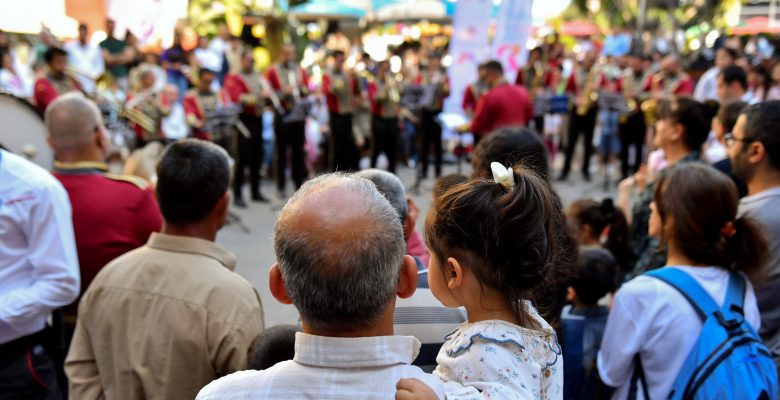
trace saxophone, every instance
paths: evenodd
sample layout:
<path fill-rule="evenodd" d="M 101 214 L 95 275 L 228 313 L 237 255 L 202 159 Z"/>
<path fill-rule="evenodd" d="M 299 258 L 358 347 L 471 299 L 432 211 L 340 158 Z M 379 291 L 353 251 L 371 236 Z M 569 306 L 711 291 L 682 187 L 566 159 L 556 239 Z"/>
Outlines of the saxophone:
<path fill-rule="evenodd" d="M 659 119 L 658 112 L 658 101 L 653 97 L 659 88 L 660 84 L 664 78 L 664 72 L 660 72 L 653 75 L 651 83 L 651 88 L 650 90 L 651 96 L 642 102 L 641 106 L 641 110 L 644 114 L 645 118 L 645 122 L 647 126 L 654 126 Z"/>
<path fill-rule="evenodd" d="M 594 103 L 598 100 L 598 94 L 596 91 L 595 80 L 596 68 L 594 64 L 591 68 L 586 78 L 585 86 L 583 92 L 584 100 L 582 104 L 577 107 L 576 111 L 578 116 L 585 116 L 591 108 Z"/>

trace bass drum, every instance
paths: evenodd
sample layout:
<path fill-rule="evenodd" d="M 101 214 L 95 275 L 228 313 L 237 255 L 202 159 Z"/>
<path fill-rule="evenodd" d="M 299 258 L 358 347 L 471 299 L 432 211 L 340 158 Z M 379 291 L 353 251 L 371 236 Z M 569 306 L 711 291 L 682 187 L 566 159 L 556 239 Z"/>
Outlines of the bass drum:
<path fill-rule="evenodd" d="M 46 140 L 47 134 L 43 118 L 38 109 L 24 100 L 6 93 L 0 93 L 0 146 L 29 160 L 48 170 L 53 169 L 54 155 Z"/>

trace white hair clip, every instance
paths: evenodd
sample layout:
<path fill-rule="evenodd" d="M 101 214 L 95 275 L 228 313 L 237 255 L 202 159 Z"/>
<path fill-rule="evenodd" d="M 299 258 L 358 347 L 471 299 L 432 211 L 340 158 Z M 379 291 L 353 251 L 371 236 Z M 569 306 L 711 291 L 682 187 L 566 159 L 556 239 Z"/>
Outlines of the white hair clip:
<path fill-rule="evenodd" d="M 493 162 L 490 164 L 493 176 L 495 182 L 503 186 L 508 190 L 512 190 L 514 186 L 514 179 L 512 169 L 504 167 L 501 163 Z"/>

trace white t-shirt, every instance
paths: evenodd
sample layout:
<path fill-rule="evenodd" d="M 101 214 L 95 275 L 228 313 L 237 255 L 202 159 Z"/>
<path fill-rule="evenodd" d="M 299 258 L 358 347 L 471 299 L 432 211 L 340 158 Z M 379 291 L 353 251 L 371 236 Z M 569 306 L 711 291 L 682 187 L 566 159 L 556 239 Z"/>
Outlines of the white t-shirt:
<path fill-rule="evenodd" d="M 639 276 L 624 285 L 617 293 L 613 307 L 610 313 L 598 358 L 599 373 L 605 384 L 618 388 L 612 399 L 627 399 L 634 367 L 634 355 L 640 354 L 648 385 L 648 391 L 652 399 L 667 398 L 682 366 L 698 339 L 703 324 L 693 307 L 677 290 L 661 280 L 646 276 Z M 681 270 L 691 275 L 720 306 L 724 302 L 729 275 L 725 269 L 716 267 L 700 267 L 676 266 Z M 745 319 L 757 331 L 760 326 L 760 319 L 753 287 L 748 280 L 744 305 Z M 643 397 L 639 389 L 638 398 Z"/>

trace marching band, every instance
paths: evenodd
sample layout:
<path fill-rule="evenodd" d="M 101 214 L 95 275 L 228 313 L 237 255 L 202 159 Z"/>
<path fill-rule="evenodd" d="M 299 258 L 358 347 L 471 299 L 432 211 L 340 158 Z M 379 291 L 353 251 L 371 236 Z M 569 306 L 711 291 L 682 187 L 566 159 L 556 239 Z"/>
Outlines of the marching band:
<path fill-rule="evenodd" d="M 420 66 L 393 68 L 388 60 L 373 63 L 370 59 L 353 70 L 345 65 L 346 55 L 343 51 L 332 51 L 330 65 L 322 70 L 320 87 L 310 86 L 309 74 L 297 61 L 296 48 L 289 43 L 281 47 L 280 61 L 261 74 L 255 67 L 255 57 L 250 48 L 240 52 L 239 67 L 225 77 L 221 90 L 212 90 L 219 74 L 205 66 L 196 69 L 190 78 L 195 86 L 184 94 L 180 103 L 157 84 L 155 72 L 139 66 L 136 88 L 125 98 L 113 96 L 117 83 L 103 78 L 98 79 L 67 65 L 68 52 L 54 46 L 45 53 L 47 68 L 35 84 L 33 99 L 41 113 L 58 95 L 72 91 L 83 91 L 81 81 L 91 78 L 94 90 L 86 95 L 99 101 L 107 119 L 122 119 L 131 130 L 125 143 L 132 150 L 151 142 L 167 143 L 182 135 L 167 136 L 164 128 L 173 108 L 184 110 L 181 125 L 194 137 L 215 142 L 227 150 L 236 161 L 233 187 L 234 205 L 246 207 L 241 189 L 248 177 L 252 201 L 268 201 L 260 191 L 265 142 L 263 138 L 265 113 L 273 114 L 274 172 L 280 197 L 285 198 L 286 169 L 290 167 L 295 188 L 299 188 L 314 169 L 352 171 L 359 170 L 361 157 L 369 156 L 371 167 L 377 167 L 381 155 L 385 155 L 388 170 L 395 171 L 402 144 L 404 123 L 414 126 L 419 165 L 418 178 L 426 178 L 430 164 L 434 164 L 435 176 L 442 175 L 442 125 L 438 118 L 450 93 L 450 84 L 439 53 L 429 53 Z M 559 180 L 567 180 L 574 158 L 574 151 L 581 137 L 585 149 L 581 171 L 586 180 L 590 179 L 590 160 L 597 149 L 607 165 L 612 156 L 620 156 L 620 176 L 625 177 L 637 171 L 645 156 L 647 139 L 652 132 L 659 100 L 670 96 L 691 95 L 694 82 L 683 70 L 678 57 L 670 55 L 656 63 L 657 69 L 650 68 L 647 57 L 632 52 L 620 57 L 598 57 L 593 50 L 582 52 L 571 64 L 552 54 L 553 47 L 541 46 L 531 50 L 526 64 L 520 68 L 510 86 L 523 87 L 532 106 L 523 110 L 522 124 L 535 128 L 553 155 L 560 148 L 566 156 Z M 472 122 L 486 117 L 477 113 L 490 93 L 507 89 L 489 82 L 486 62 L 478 67 L 476 81 L 467 86 L 460 102 L 464 113 Z M 314 118 L 321 97 L 327 108 L 327 124 L 323 123 L 323 156 L 317 166 L 307 156 L 307 119 Z M 360 126 L 361 112 L 370 116 L 370 128 Z M 598 132 L 605 145 L 594 146 L 594 135 Z M 496 117 L 487 117 L 488 122 L 495 122 Z"/>

